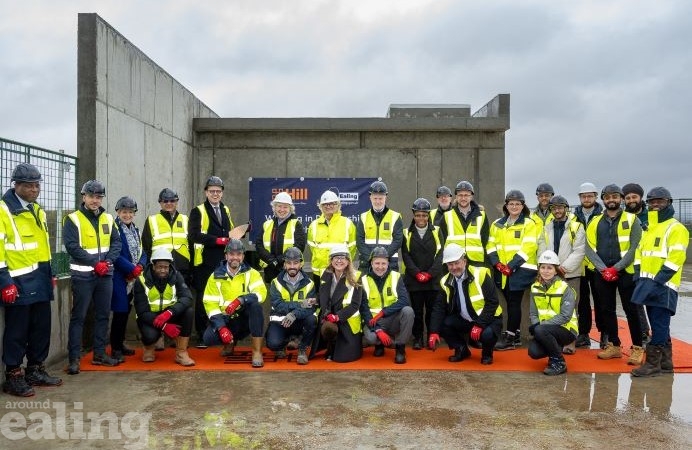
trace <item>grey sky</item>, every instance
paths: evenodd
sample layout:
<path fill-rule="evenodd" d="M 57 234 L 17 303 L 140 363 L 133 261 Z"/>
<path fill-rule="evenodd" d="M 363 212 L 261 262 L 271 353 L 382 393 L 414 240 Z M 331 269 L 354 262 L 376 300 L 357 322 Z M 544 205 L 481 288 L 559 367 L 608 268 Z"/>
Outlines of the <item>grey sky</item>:
<path fill-rule="evenodd" d="M 535 185 L 546 180 L 573 203 L 579 183 L 592 180 L 598 187 L 611 183 L 639 182 L 647 189 L 656 185 L 667 185 L 676 197 L 692 197 L 690 139 L 686 129 L 692 122 L 692 54 L 691 1 L 490 1 L 278 1 L 86 1 L 64 2 L 34 1 L 12 2 L 1 0 L 0 53 L 4 56 L 0 92 L 0 137 L 76 154 L 76 98 L 77 12 L 96 12 L 222 117 L 337 117 L 384 116 L 390 103 L 470 103 L 474 112 L 499 93 L 511 93 L 511 128 L 506 135 L 506 188 L 520 188 L 533 205 Z"/>

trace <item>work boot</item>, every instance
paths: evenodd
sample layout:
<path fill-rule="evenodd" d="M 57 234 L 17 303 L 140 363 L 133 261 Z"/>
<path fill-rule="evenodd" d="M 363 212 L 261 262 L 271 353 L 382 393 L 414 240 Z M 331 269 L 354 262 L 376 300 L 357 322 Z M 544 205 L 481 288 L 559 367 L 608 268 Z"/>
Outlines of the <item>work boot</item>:
<path fill-rule="evenodd" d="M 144 346 L 143 349 L 142 361 L 146 363 L 154 362 L 156 358 L 155 353 L 155 346 L 153 343 L 152 345 Z"/>
<path fill-rule="evenodd" d="M 27 383 L 31 386 L 59 386 L 63 384 L 63 380 L 57 377 L 50 376 L 45 370 L 45 366 L 41 364 L 39 365 L 31 366 L 27 366 L 26 370 L 25 379 Z"/>
<path fill-rule="evenodd" d="M 495 346 L 495 350 L 501 350 L 499 351 L 509 350 L 513 350 L 521 346 L 521 340 L 519 331 L 514 332 L 504 331 Z"/>
<path fill-rule="evenodd" d="M 68 365 L 66 369 L 66 373 L 70 375 L 75 375 L 80 373 L 80 359 L 78 358 L 73 358 L 75 359 L 70 359 Z"/>
<path fill-rule="evenodd" d="M 455 351 L 453 356 L 448 357 L 448 361 L 456 363 L 456 362 L 460 362 L 466 359 L 471 356 L 471 352 L 467 346 L 462 346 L 464 347 L 454 349 Z"/>
<path fill-rule="evenodd" d="M 627 361 L 627 365 L 641 365 L 643 361 L 644 353 L 644 348 L 642 347 L 633 345 L 631 348 L 631 352 L 630 356 Z"/>
<path fill-rule="evenodd" d="M 93 366 L 94 365 L 100 365 L 104 366 L 113 367 L 119 365 L 119 362 L 115 359 L 111 357 L 104 352 L 99 354 L 94 354 L 91 362 Z"/>
<path fill-rule="evenodd" d="M 597 356 L 600 359 L 605 359 L 603 360 L 609 359 L 620 358 L 622 357 L 621 346 L 615 346 L 612 342 L 608 342 L 608 343 L 604 350 L 598 353 Z"/>
<path fill-rule="evenodd" d="M 373 356 L 376 357 L 380 357 L 384 356 L 385 350 L 385 349 L 384 345 L 380 344 L 376 344 L 374 350 Z"/>
<path fill-rule="evenodd" d="M 235 342 L 232 342 L 228 344 L 224 344 L 221 350 L 220 355 L 220 356 L 225 357 L 232 356 L 234 353 Z"/>
<path fill-rule="evenodd" d="M 413 350 L 421 350 L 423 347 L 423 341 L 422 337 L 415 337 L 413 343 L 413 347 L 412 345 Z"/>
<path fill-rule="evenodd" d="M 207 349 L 208 347 L 208 346 L 204 341 L 202 336 L 198 336 L 195 346 L 195 348 L 200 349 Z"/>
<path fill-rule="evenodd" d="M 646 349 L 646 362 L 641 366 L 632 370 L 631 374 L 636 377 L 654 377 L 659 375 L 662 373 L 661 366 L 661 362 L 663 350 L 663 346 L 649 345 Z"/>
<path fill-rule="evenodd" d="M 285 349 L 281 349 L 279 350 L 274 352 L 276 358 L 279 359 L 285 359 L 287 356 L 286 350 Z"/>
<path fill-rule="evenodd" d="M 191 359 L 187 351 L 188 346 L 189 342 L 189 337 L 182 337 L 178 336 L 176 339 L 176 351 L 175 362 L 185 367 L 195 366 L 195 360 Z"/>
<path fill-rule="evenodd" d="M 601 349 L 605 349 L 608 345 L 609 341 L 609 336 L 607 333 L 603 333 L 603 331 L 600 335 L 600 340 L 599 345 Z"/>
<path fill-rule="evenodd" d="M 135 350 L 123 344 L 122 350 L 121 350 L 123 355 L 126 356 L 132 356 L 135 354 Z"/>
<path fill-rule="evenodd" d="M 298 352 L 297 360 L 297 364 L 302 365 L 307 365 L 308 363 L 308 359 L 307 350 L 305 349 L 299 349 Z"/>
<path fill-rule="evenodd" d="M 575 344 L 575 345 L 578 348 L 584 347 L 589 349 L 591 345 L 591 341 L 590 337 L 586 334 L 579 334 L 576 339 Z"/>
<path fill-rule="evenodd" d="M 405 344 L 396 344 L 395 349 L 395 358 L 394 362 L 397 364 L 402 364 L 406 363 L 406 361 Z"/>
<path fill-rule="evenodd" d="M 252 368 L 259 368 L 263 367 L 262 343 L 263 339 L 262 337 L 251 337 L 252 347 Z"/>
<path fill-rule="evenodd" d="M 35 391 L 26 381 L 21 367 L 6 372 L 6 381 L 2 384 L 3 392 L 8 394 L 20 397 L 29 397 L 35 395 Z"/>
<path fill-rule="evenodd" d="M 125 359 L 123 351 L 119 350 L 111 350 L 111 356 L 112 358 L 117 360 L 120 363 L 124 363 L 125 361 Z"/>
<path fill-rule="evenodd" d="M 481 357 L 481 361 L 480 361 L 482 365 L 489 365 L 493 364 L 493 356 L 491 355 L 482 355 Z"/>
<path fill-rule="evenodd" d="M 562 374 L 566 372 L 567 368 L 566 363 L 564 357 L 560 356 L 561 357 L 549 357 L 548 364 L 542 373 L 549 376 L 554 376 Z"/>
<path fill-rule="evenodd" d="M 674 369 L 672 357 L 673 357 L 672 342 L 668 340 L 668 343 L 662 347 L 661 368 L 661 373 L 673 373 Z"/>
<path fill-rule="evenodd" d="M 164 336 L 162 335 L 161 335 L 154 345 L 154 347 L 155 351 L 159 352 L 164 350 L 165 348 Z"/>

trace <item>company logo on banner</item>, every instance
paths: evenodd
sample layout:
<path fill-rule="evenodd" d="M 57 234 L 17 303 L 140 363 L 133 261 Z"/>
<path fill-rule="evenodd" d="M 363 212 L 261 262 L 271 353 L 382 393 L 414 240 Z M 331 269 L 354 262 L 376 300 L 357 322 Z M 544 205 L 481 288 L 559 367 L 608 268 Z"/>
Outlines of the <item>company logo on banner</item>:
<path fill-rule="evenodd" d="M 249 183 L 249 216 L 253 225 L 250 237 L 251 242 L 255 242 L 261 238 L 262 224 L 271 218 L 273 214 L 270 203 L 279 192 L 285 192 L 292 196 L 296 217 L 305 227 L 322 214 L 317 206 L 321 194 L 327 190 L 335 192 L 340 197 L 342 215 L 348 217 L 355 223 L 359 221 L 359 214 L 371 207 L 368 192 L 370 185 L 378 178 L 299 178 L 250 178 Z"/>

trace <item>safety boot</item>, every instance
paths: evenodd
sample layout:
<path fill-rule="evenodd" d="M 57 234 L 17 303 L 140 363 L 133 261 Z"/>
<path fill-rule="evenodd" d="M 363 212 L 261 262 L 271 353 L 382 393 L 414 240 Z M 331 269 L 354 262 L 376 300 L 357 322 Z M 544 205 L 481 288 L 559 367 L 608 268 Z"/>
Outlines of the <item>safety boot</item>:
<path fill-rule="evenodd" d="M 550 376 L 554 376 L 562 374 L 566 372 L 567 368 L 566 363 L 564 357 L 560 356 L 558 357 L 549 357 L 548 365 L 546 367 L 543 372 L 546 375 Z"/>
<path fill-rule="evenodd" d="M 252 368 L 259 368 L 263 367 L 262 343 L 263 339 L 262 337 L 251 337 L 252 347 Z"/>
<path fill-rule="evenodd" d="M 495 350 L 501 350 L 499 351 L 509 350 L 513 350 L 521 346 L 521 340 L 519 331 L 514 332 L 508 331 L 504 331 L 495 346 Z"/>
<path fill-rule="evenodd" d="M 301 365 L 305 365 L 308 364 L 308 360 L 307 349 L 299 349 L 298 351 L 297 360 L 297 364 Z"/>
<path fill-rule="evenodd" d="M 234 341 L 228 344 L 224 344 L 221 350 L 220 355 L 220 356 L 225 357 L 232 356 L 234 353 L 235 342 Z"/>
<path fill-rule="evenodd" d="M 45 366 L 41 364 L 33 366 L 27 366 L 26 370 L 25 379 L 27 383 L 31 386 L 59 386 L 63 384 L 63 380 L 57 377 L 50 376 L 45 370 Z"/>
<path fill-rule="evenodd" d="M 394 362 L 397 364 L 402 364 L 406 363 L 406 361 L 405 344 L 396 344 L 395 349 L 395 358 Z"/>
<path fill-rule="evenodd" d="M 414 349 L 412 350 L 420 350 L 424 347 L 423 338 L 421 337 L 414 337 L 413 344 L 412 348 Z"/>
<path fill-rule="evenodd" d="M 21 367 L 17 368 L 6 372 L 6 380 L 2 386 L 3 392 L 12 395 L 20 397 L 29 397 L 35 395 L 35 391 L 26 381 Z"/>
<path fill-rule="evenodd" d="M 627 361 L 627 365 L 641 365 L 643 361 L 644 353 L 644 348 L 642 347 L 633 345 L 631 348 L 631 352 L 630 356 Z"/>
<path fill-rule="evenodd" d="M 591 341 L 590 337 L 586 334 L 579 334 L 576 339 L 575 344 L 576 347 L 579 348 L 583 347 L 588 348 L 591 346 Z"/>
<path fill-rule="evenodd" d="M 74 359 L 70 359 L 67 368 L 65 369 L 67 374 L 71 375 L 75 375 L 80 373 L 80 358 L 72 358 Z"/>
<path fill-rule="evenodd" d="M 94 354 L 92 360 L 92 365 L 99 365 L 111 367 L 119 365 L 119 361 L 111 357 L 104 352 L 99 354 Z"/>
<path fill-rule="evenodd" d="M 154 362 L 156 358 L 155 353 L 155 345 L 153 344 L 151 345 L 144 345 L 143 350 L 142 361 L 147 363 L 152 362 Z"/>
<path fill-rule="evenodd" d="M 471 356 L 471 352 L 468 347 L 464 345 L 463 347 L 454 349 L 455 350 L 454 355 L 448 357 L 448 361 L 456 363 L 456 362 L 460 362 L 466 359 Z"/>
<path fill-rule="evenodd" d="M 654 377 L 659 375 L 662 373 L 661 368 L 661 363 L 663 348 L 662 346 L 648 345 L 646 349 L 646 362 L 641 366 L 632 370 L 631 374 L 636 377 Z"/>
<path fill-rule="evenodd" d="M 125 359 L 123 351 L 119 350 L 111 350 L 111 357 L 116 360 L 120 363 L 124 363 L 125 361 Z"/>
<path fill-rule="evenodd" d="M 385 352 L 385 348 L 384 345 L 380 344 L 376 344 L 374 350 L 373 356 L 376 357 L 380 357 L 384 356 Z"/>
<path fill-rule="evenodd" d="M 182 337 L 178 336 L 176 339 L 176 351 L 175 362 L 185 367 L 195 366 L 195 360 L 191 359 L 187 351 L 188 346 L 189 342 L 189 337 Z"/>
<path fill-rule="evenodd" d="M 662 347 L 661 368 L 661 373 L 673 373 L 674 369 L 673 362 L 673 354 L 672 343 L 670 340 Z"/>
<path fill-rule="evenodd" d="M 608 342 L 604 350 L 598 353 L 597 356 L 600 359 L 605 359 L 603 360 L 618 358 L 622 358 L 621 346 L 615 346 L 612 342 Z"/>
<path fill-rule="evenodd" d="M 163 351 L 165 348 L 165 343 L 163 333 L 154 345 L 155 352 L 156 351 Z"/>

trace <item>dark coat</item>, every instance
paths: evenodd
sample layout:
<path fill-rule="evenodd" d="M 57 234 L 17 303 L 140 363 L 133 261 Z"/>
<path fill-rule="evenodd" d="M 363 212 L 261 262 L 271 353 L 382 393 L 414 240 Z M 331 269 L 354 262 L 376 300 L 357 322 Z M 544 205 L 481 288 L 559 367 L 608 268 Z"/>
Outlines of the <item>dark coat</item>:
<path fill-rule="evenodd" d="M 344 276 L 339 280 L 333 295 L 330 294 L 333 277 L 331 272 L 325 271 L 322 275 L 319 293 L 320 315 L 320 319 L 317 323 L 321 324 L 326 315 L 332 313 L 339 316 L 338 331 L 333 353 L 332 360 L 338 362 L 349 362 L 359 359 L 362 355 L 362 333 L 354 334 L 346 320 L 358 312 L 364 297 L 364 292 L 361 286 L 355 287 L 351 302 L 348 306 L 344 307 L 342 302 L 347 290 Z M 317 332 L 318 340 L 317 348 L 319 348 L 319 332 Z"/>
<path fill-rule="evenodd" d="M 273 223 L 273 230 L 270 248 L 265 248 L 263 240 L 261 235 L 255 244 L 257 253 L 260 259 L 268 265 L 264 269 L 264 281 L 268 283 L 275 278 L 283 269 L 283 256 L 284 238 L 286 233 L 286 229 L 289 220 L 296 218 L 295 214 L 292 214 L 277 227 L 278 220 L 275 216 L 270 219 Z M 293 238 L 294 242 L 294 246 L 304 252 L 306 244 L 306 234 L 305 229 L 300 221 L 296 221 Z"/>
<path fill-rule="evenodd" d="M 115 220 L 118 226 L 119 233 L 121 240 L 121 250 L 120 254 L 114 263 L 113 284 L 113 294 L 111 300 L 111 310 L 115 312 L 128 312 L 130 300 L 127 293 L 127 284 L 126 277 L 134 270 L 136 263 L 144 267 L 147 265 L 147 256 L 143 251 L 139 260 L 133 263 L 131 260 L 130 250 L 126 239 L 121 220 L 117 217 Z M 135 226 L 134 228 L 136 236 L 139 237 L 139 229 Z"/>
<path fill-rule="evenodd" d="M 441 247 L 438 252 L 436 248 L 436 243 L 433 235 L 434 229 L 432 224 L 429 224 L 428 229 L 421 239 L 413 221 L 409 227 L 410 237 L 408 246 L 405 237 L 401 248 L 402 257 L 405 267 L 405 271 L 403 275 L 404 283 L 409 292 L 420 291 L 436 291 L 439 287 L 439 281 L 443 272 L 442 256 L 444 243 L 440 232 Z M 429 282 L 422 284 L 417 281 L 415 277 L 420 272 L 427 272 L 433 277 Z"/>
<path fill-rule="evenodd" d="M 216 244 L 217 237 L 228 237 L 233 224 L 230 217 L 224 213 L 224 205 L 221 201 L 220 206 L 222 214 L 222 222 L 219 223 L 214 210 L 207 199 L 202 205 L 203 205 L 209 218 L 209 226 L 206 233 L 202 233 L 201 226 L 201 214 L 198 207 L 193 208 L 189 215 L 188 229 L 191 255 L 191 260 L 194 260 L 194 244 L 199 243 L 203 244 L 202 261 L 201 266 L 205 267 L 207 273 L 211 273 L 218 266 L 219 262 L 224 260 L 224 247 Z"/>
<path fill-rule="evenodd" d="M 191 292 L 185 283 L 182 275 L 171 265 L 167 279 L 163 280 L 157 279 L 153 272 L 153 267 L 150 262 L 144 270 L 143 274 L 144 282 L 149 288 L 153 287 L 158 280 L 159 288 L 163 290 L 166 284 L 176 286 L 176 303 L 167 308 L 173 313 L 173 317 L 177 317 L 182 314 L 188 308 L 192 307 L 193 302 Z M 154 319 L 163 311 L 157 312 L 152 312 L 150 308 L 149 302 L 141 277 L 135 283 L 133 291 L 134 293 L 134 306 L 138 319 L 152 326 Z"/>

